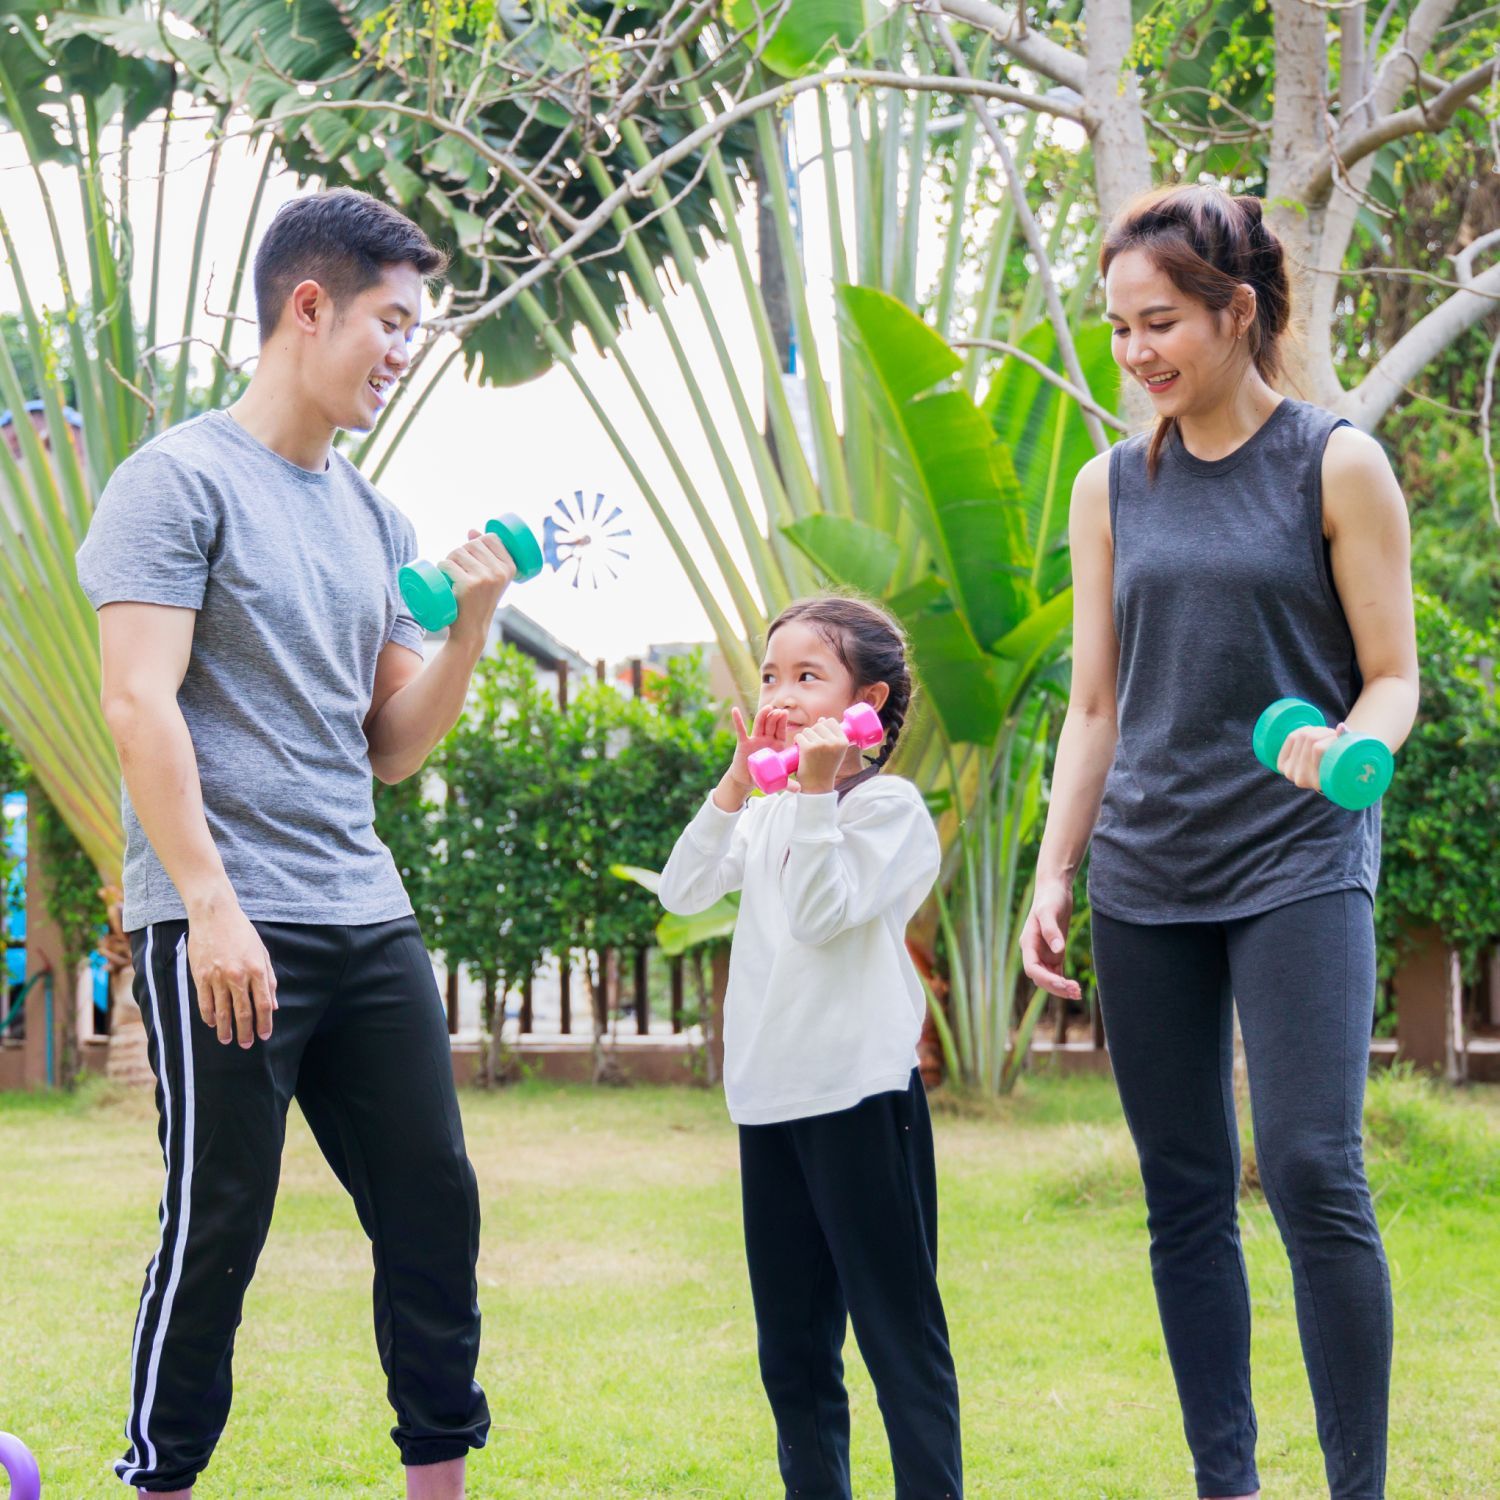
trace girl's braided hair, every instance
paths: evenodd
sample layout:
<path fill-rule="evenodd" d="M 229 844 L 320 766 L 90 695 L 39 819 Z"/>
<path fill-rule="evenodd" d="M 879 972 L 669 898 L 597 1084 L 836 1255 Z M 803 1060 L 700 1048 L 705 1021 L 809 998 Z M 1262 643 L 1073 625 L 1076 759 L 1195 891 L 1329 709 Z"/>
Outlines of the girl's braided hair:
<path fill-rule="evenodd" d="M 826 594 L 793 601 L 769 624 L 767 642 L 780 626 L 796 621 L 812 627 L 826 640 L 854 680 L 857 689 L 884 682 L 889 689 L 889 696 L 879 712 L 885 734 L 873 764 L 883 767 L 892 756 L 909 710 L 914 689 L 905 634 L 898 622 L 878 605 L 861 598 L 838 594 Z"/>

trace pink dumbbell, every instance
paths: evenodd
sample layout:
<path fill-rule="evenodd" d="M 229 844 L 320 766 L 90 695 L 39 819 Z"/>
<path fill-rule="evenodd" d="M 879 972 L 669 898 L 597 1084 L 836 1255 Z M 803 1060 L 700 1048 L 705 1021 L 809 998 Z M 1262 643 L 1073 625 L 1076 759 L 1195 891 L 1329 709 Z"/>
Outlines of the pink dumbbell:
<path fill-rule="evenodd" d="M 748 761 L 751 777 L 763 793 L 772 794 L 785 790 L 789 776 L 796 772 L 800 759 L 799 747 L 794 744 L 783 750 L 765 748 L 751 754 Z M 869 704 L 857 703 L 847 708 L 842 719 L 842 727 L 850 742 L 863 749 L 878 744 L 884 733 L 878 714 Z"/>

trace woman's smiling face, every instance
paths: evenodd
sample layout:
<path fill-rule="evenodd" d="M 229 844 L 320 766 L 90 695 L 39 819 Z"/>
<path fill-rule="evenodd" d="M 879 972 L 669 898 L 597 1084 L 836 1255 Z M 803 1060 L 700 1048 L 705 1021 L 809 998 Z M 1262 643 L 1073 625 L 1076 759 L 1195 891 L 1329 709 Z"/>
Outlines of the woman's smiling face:
<path fill-rule="evenodd" d="M 1248 362 L 1248 348 L 1240 334 L 1254 316 L 1254 292 L 1242 285 L 1232 306 L 1219 313 L 1181 291 L 1142 249 L 1122 251 L 1111 263 L 1105 279 L 1107 317 L 1113 326 L 1112 351 L 1124 374 L 1147 390 L 1158 416 L 1175 417 L 1212 405 L 1240 379 Z"/>

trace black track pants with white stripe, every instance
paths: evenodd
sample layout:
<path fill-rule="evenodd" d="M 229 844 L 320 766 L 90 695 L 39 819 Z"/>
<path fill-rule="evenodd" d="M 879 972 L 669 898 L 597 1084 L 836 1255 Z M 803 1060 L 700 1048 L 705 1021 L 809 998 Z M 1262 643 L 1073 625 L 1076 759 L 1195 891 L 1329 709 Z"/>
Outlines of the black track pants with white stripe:
<path fill-rule="evenodd" d="M 289 1102 L 295 1096 L 328 1162 L 351 1195 L 373 1249 L 375 1337 L 397 1423 L 391 1432 L 405 1464 L 429 1464 L 457 1457 L 485 1442 L 490 1416 L 475 1374 L 480 1334 L 476 1273 L 480 1210 L 453 1085 L 445 1015 L 416 921 L 411 917 L 365 927 L 256 923 L 277 974 L 279 1005 L 270 1042 L 222 1045 L 200 1016 L 187 962 L 186 922 L 167 922 L 133 933 L 136 988 L 158 1085 L 159 1134 L 166 1166 L 159 1249 L 146 1274 L 132 1348 L 128 1451 L 115 1467 L 121 1479 L 151 1493 L 188 1487 L 207 1465 L 230 1412 L 233 1344 L 244 1298 L 272 1217 Z"/>

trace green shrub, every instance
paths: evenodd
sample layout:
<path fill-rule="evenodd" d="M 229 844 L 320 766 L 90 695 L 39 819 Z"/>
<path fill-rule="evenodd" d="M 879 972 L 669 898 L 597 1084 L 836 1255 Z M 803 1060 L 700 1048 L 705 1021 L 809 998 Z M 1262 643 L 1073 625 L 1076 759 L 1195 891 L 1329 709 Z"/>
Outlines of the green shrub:
<path fill-rule="evenodd" d="M 1491 1200 L 1500 1186 L 1500 1131 L 1479 1106 L 1404 1065 L 1374 1074 L 1369 1081 L 1365 1113 L 1367 1165 L 1372 1183 L 1383 1202 L 1418 1198 L 1431 1201 Z"/>
<path fill-rule="evenodd" d="M 1500 538 L 1489 503 L 1488 478 L 1480 438 L 1472 421 L 1463 421 L 1418 402 L 1393 413 L 1380 433 L 1390 452 L 1410 506 L 1412 535 L 1412 577 L 1416 588 L 1439 599 L 1468 625 L 1481 630 L 1500 617 Z"/>
<path fill-rule="evenodd" d="M 1494 676 L 1500 643 L 1494 628 L 1485 634 L 1467 625 L 1437 599 L 1420 591 L 1416 596 L 1417 641 L 1422 683 L 1418 719 L 1399 755 L 1397 773 L 1383 804 L 1383 858 L 1378 910 L 1381 973 L 1388 976 L 1399 962 L 1401 937 L 1407 929 L 1436 926 L 1459 953 L 1466 977 L 1473 978 L 1481 955 L 1500 935 L 1500 796 L 1500 699 Z"/>
<path fill-rule="evenodd" d="M 1469 1096 L 1450 1089 L 1402 1064 L 1373 1074 L 1368 1083 L 1364 1119 L 1366 1166 L 1382 1219 L 1398 1204 L 1490 1203 L 1500 1188 L 1500 1130 L 1493 1110 Z M 1111 1208 L 1143 1201 L 1137 1158 L 1125 1131 L 1095 1122 L 1074 1126 L 1066 1164 L 1040 1174 L 1036 1183 L 1037 1203 L 1048 1208 Z M 1262 1198 L 1249 1112 L 1241 1103 L 1240 1130 L 1245 1199 Z"/>
<path fill-rule="evenodd" d="M 595 978 L 601 949 L 651 947 L 661 907 L 652 894 L 611 874 L 615 863 L 658 869 L 732 753 L 733 735 L 717 727 L 717 710 L 709 704 L 701 657 L 674 660 L 650 697 L 629 700 L 608 686 L 584 685 L 561 711 L 526 657 L 509 647 L 480 661 L 462 720 L 429 760 L 425 775 L 377 791 L 377 829 L 392 851 L 432 947 L 502 990 L 522 985 L 548 955 L 588 949 Z"/>

